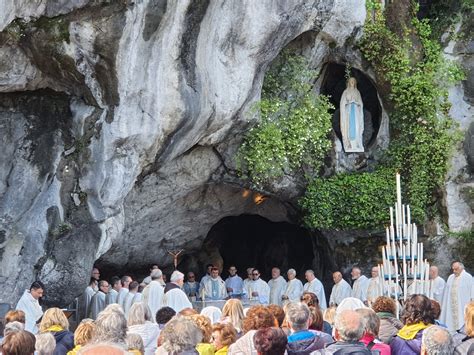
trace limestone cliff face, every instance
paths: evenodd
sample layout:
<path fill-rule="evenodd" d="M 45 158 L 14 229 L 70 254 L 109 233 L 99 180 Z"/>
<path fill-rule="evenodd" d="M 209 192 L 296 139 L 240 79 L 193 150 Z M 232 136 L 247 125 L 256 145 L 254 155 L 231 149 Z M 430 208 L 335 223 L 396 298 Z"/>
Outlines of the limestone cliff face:
<path fill-rule="evenodd" d="M 233 157 L 245 131 L 255 118 L 247 112 L 259 97 L 265 70 L 282 49 L 297 37 L 307 33 L 306 54 L 318 70 L 328 59 L 353 61 L 355 67 L 373 76 L 353 47 L 366 18 L 365 6 L 358 0 L 303 0 L 285 1 L 265 0 L 219 1 L 120 0 L 43 1 L 36 5 L 29 1 L 0 1 L 0 168 L 0 301 L 14 303 L 34 278 L 38 277 L 48 284 L 47 301 L 52 304 L 66 304 L 82 291 L 95 260 L 125 270 L 158 261 L 164 265 L 171 263 L 166 250 L 183 248 L 189 251 L 199 249 L 210 227 L 224 216 L 254 213 L 276 221 L 292 220 L 294 197 L 299 193 L 295 181 L 284 181 L 275 187 L 275 197 L 257 205 L 252 194 L 243 193 L 242 182 L 235 177 Z M 388 119 L 384 112 L 382 124 L 388 136 Z"/>

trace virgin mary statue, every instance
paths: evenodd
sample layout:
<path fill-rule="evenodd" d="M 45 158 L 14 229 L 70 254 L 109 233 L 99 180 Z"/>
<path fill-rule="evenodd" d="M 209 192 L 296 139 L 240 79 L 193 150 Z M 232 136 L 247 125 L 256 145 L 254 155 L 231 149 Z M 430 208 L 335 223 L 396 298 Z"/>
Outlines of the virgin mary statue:
<path fill-rule="evenodd" d="M 363 141 L 364 121 L 363 108 L 363 104 L 360 93 L 356 87 L 356 78 L 352 77 L 348 81 L 347 87 L 343 92 L 340 103 L 340 125 L 344 150 L 346 153 L 353 152 L 364 152 Z"/>

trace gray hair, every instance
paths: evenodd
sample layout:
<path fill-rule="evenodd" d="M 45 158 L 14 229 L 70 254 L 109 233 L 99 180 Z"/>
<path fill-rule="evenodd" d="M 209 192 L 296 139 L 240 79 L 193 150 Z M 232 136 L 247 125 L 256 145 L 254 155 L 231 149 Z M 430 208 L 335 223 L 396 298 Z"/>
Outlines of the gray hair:
<path fill-rule="evenodd" d="M 8 334 L 15 332 L 23 331 L 25 326 L 23 323 L 16 321 L 12 321 L 14 322 L 10 322 L 5 325 L 4 334 L 5 338 Z"/>
<path fill-rule="evenodd" d="M 35 349 L 38 355 L 53 355 L 56 346 L 56 342 L 55 337 L 49 332 L 45 332 L 47 333 L 38 334 L 34 337 L 36 337 Z"/>
<path fill-rule="evenodd" d="M 173 282 L 175 282 L 184 279 L 184 274 L 177 270 L 174 270 L 170 278 L 170 281 Z"/>
<path fill-rule="evenodd" d="M 127 328 L 127 321 L 121 307 L 116 304 L 111 304 L 105 308 L 102 312 L 100 312 L 95 322 L 96 326 L 96 330 L 93 339 L 93 343 L 106 342 L 118 344 L 125 344 Z"/>
<path fill-rule="evenodd" d="M 296 275 L 296 270 L 291 268 L 291 269 L 288 270 L 287 273 L 288 274 Z"/>
<path fill-rule="evenodd" d="M 454 350 L 454 346 L 453 339 L 449 332 L 444 328 L 434 325 L 424 330 L 422 338 L 422 347 L 424 347 L 428 354 L 433 355 L 437 355 L 452 354 Z"/>
<path fill-rule="evenodd" d="M 163 275 L 161 270 L 159 269 L 153 269 L 151 272 L 150 276 L 152 280 L 156 280 L 162 278 L 162 274 Z"/>
<path fill-rule="evenodd" d="M 351 342 L 358 341 L 363 335 L 365 330 L 365 326 L 362 320 L 360 315 L 355 311 L 351 310 L 344 310 L 336 315 L 335 322 L 335 327 L 339 335 L 341 341 Z"/>
<path fill-rule="evenodd" d="M 202 332 L 192 320 L 186 317 L 178 315 L 172 318 L 165 326 L 161 333 L 163 337 L 163 348 L 170 353 L 179 353 L 188 350 L 193 350 L 196 346 L 202 340 L 203 334 Z"/>
<path fill-rule="evenodd" d="M 138 334 L 132 333 L 128 333 L 127 336 L 126 341 L 128 350 L 139 350 L 141 354 L 145 354 L 144 343 L 142 337 Z"/>
<path fill-rule="evenodd" d="M 309 269 L 305 271 L 305 275 L 306 273 L 310 273 L 314 275 L 315 275 L 314 271 L 311 269 Z"/>
<path fill-rule="evenodd" d="M 308 329 L 308 321 L 311 314 L 309 309 L 307 305 L 303 303 L 290 303 L 286 308 L 286 315 L 287 319 L 290 323 L 292 330 L 296 331 L 301 330 Z"/>
<path fill-rule="evenodd" d="M 152 321 L 151 311 L 148 305 L 142 302 L 135 302 L 131 307 L 129 311 L 128 318 L 128 326 L 138 325 L 145 324 L 146 321 Z"/>
<path fill-rule="evenodd" d="M 380 319 L 377 315 L 372 309 L 366 308 L 360 308 L 362 309 L 357 309 L 356 311 L 361 317 L 365 325 L 365 331 L 374 336 L 377 337 L 378 335 L 380 324 Z"/>

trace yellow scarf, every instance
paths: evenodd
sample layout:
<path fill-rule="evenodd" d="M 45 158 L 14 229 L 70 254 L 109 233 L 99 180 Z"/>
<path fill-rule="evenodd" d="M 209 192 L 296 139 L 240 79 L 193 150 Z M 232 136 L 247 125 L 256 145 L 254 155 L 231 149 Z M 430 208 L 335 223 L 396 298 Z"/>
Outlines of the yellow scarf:
<path fill-rule="evenodd" d="M 53 325 L 51 326 L 44 331 L 48 332 L 57 332 L 65 330 L 59 325 Z"/>
<path fill-rule="evenodd" d="M 79 350 L 80 350 L 81 346 L 82 345 L 76 345 L 73 349 L 68 352 L 67 355 L 76 355 Z"/>
<path fill-rule="evenodd" d="M 406 325 L 398 332 L 397 336 L 405 340 L 410 340 L 414 339 L 417 333 L 422 330 L 427 328 L 432 325 L 421 322 L 410 325 Z"/>

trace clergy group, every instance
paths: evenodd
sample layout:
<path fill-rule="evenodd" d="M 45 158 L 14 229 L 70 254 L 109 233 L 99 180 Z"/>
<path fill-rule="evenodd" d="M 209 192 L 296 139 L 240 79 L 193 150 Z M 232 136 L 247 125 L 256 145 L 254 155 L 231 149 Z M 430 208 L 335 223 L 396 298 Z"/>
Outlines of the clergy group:
<path fill-rule="evenodd" d="M 188 272 L 186 282 L 184 274 L 177 270 L 172 273 L 169 282 L 165 282 L 163 273 L 157 265 L 152 266 L 149 276 L 140 283 L 129 276 L 113 277 L 108 281 L 100 279 L 100 271 L 93 268 L 89 285 L 80 298 L 79 307 L 79 317 L 96 319 L 97 315 L 108 305 L 115 303 L 121 305 L 126 315 L 135 302 L 145 302 L 154 315 L 163 306 L 171 307 L 176 313 L 188 308 L 193 308 L 193 301 L 215 301 L 236 298 L 256 304 L 275 304 L 284 307 L 287 303 L 299 301 L 304 293 L 312 293 L 316 295 L 321 309 L 339 305 L 347 297 L 357 298 L 368 306 L 382 293 L 379 286 L 378 267 L 372 267 L 370 279 L 364 275 L 359 267 L 354 266 L 351 271 L 351 284 L 344 279 L 339 270 L 331 274 L 334 282 L 327 302 L 325 291 L 322 283 L 313 270 L 306 270 L 304 276 L 306 280 L 305 285 L 298 279 L 295 269 L 290 269 L 286 272 L 287 280 L 282 276 L 280 268 L 274 267 L 271 272 L 272 278 L 267 282 L 261 279 L 261 272 L 256 268 L 247 268 L 247 279 L 240 278 L 236 267 L 232 265 L 228 269 L 228 276 L 225 280 L 221 278 L 219 269 L 209 263 L 204 277 L 197 282 L 195 272 Z M 430 267 L 430 286 L 429 297 L 441 304 L 441 314 L 440 321 L 453 331 L 462 327 L 464 307 L 474 298 L 474 285 L 473 278 L 464 268 L 463 263 L 455 262 L 451 264 L 453 273 L 446 282 L 440 277 L 436 266 Z M 43 283 L 36 281 L 22 296 L 16 307 L 26 313 L 26 330 L 35 333 L 38 321 L 43 313 L 39 301 L 44 291 Z M 414 289 L 409 287 L 408 294 Z"/>

